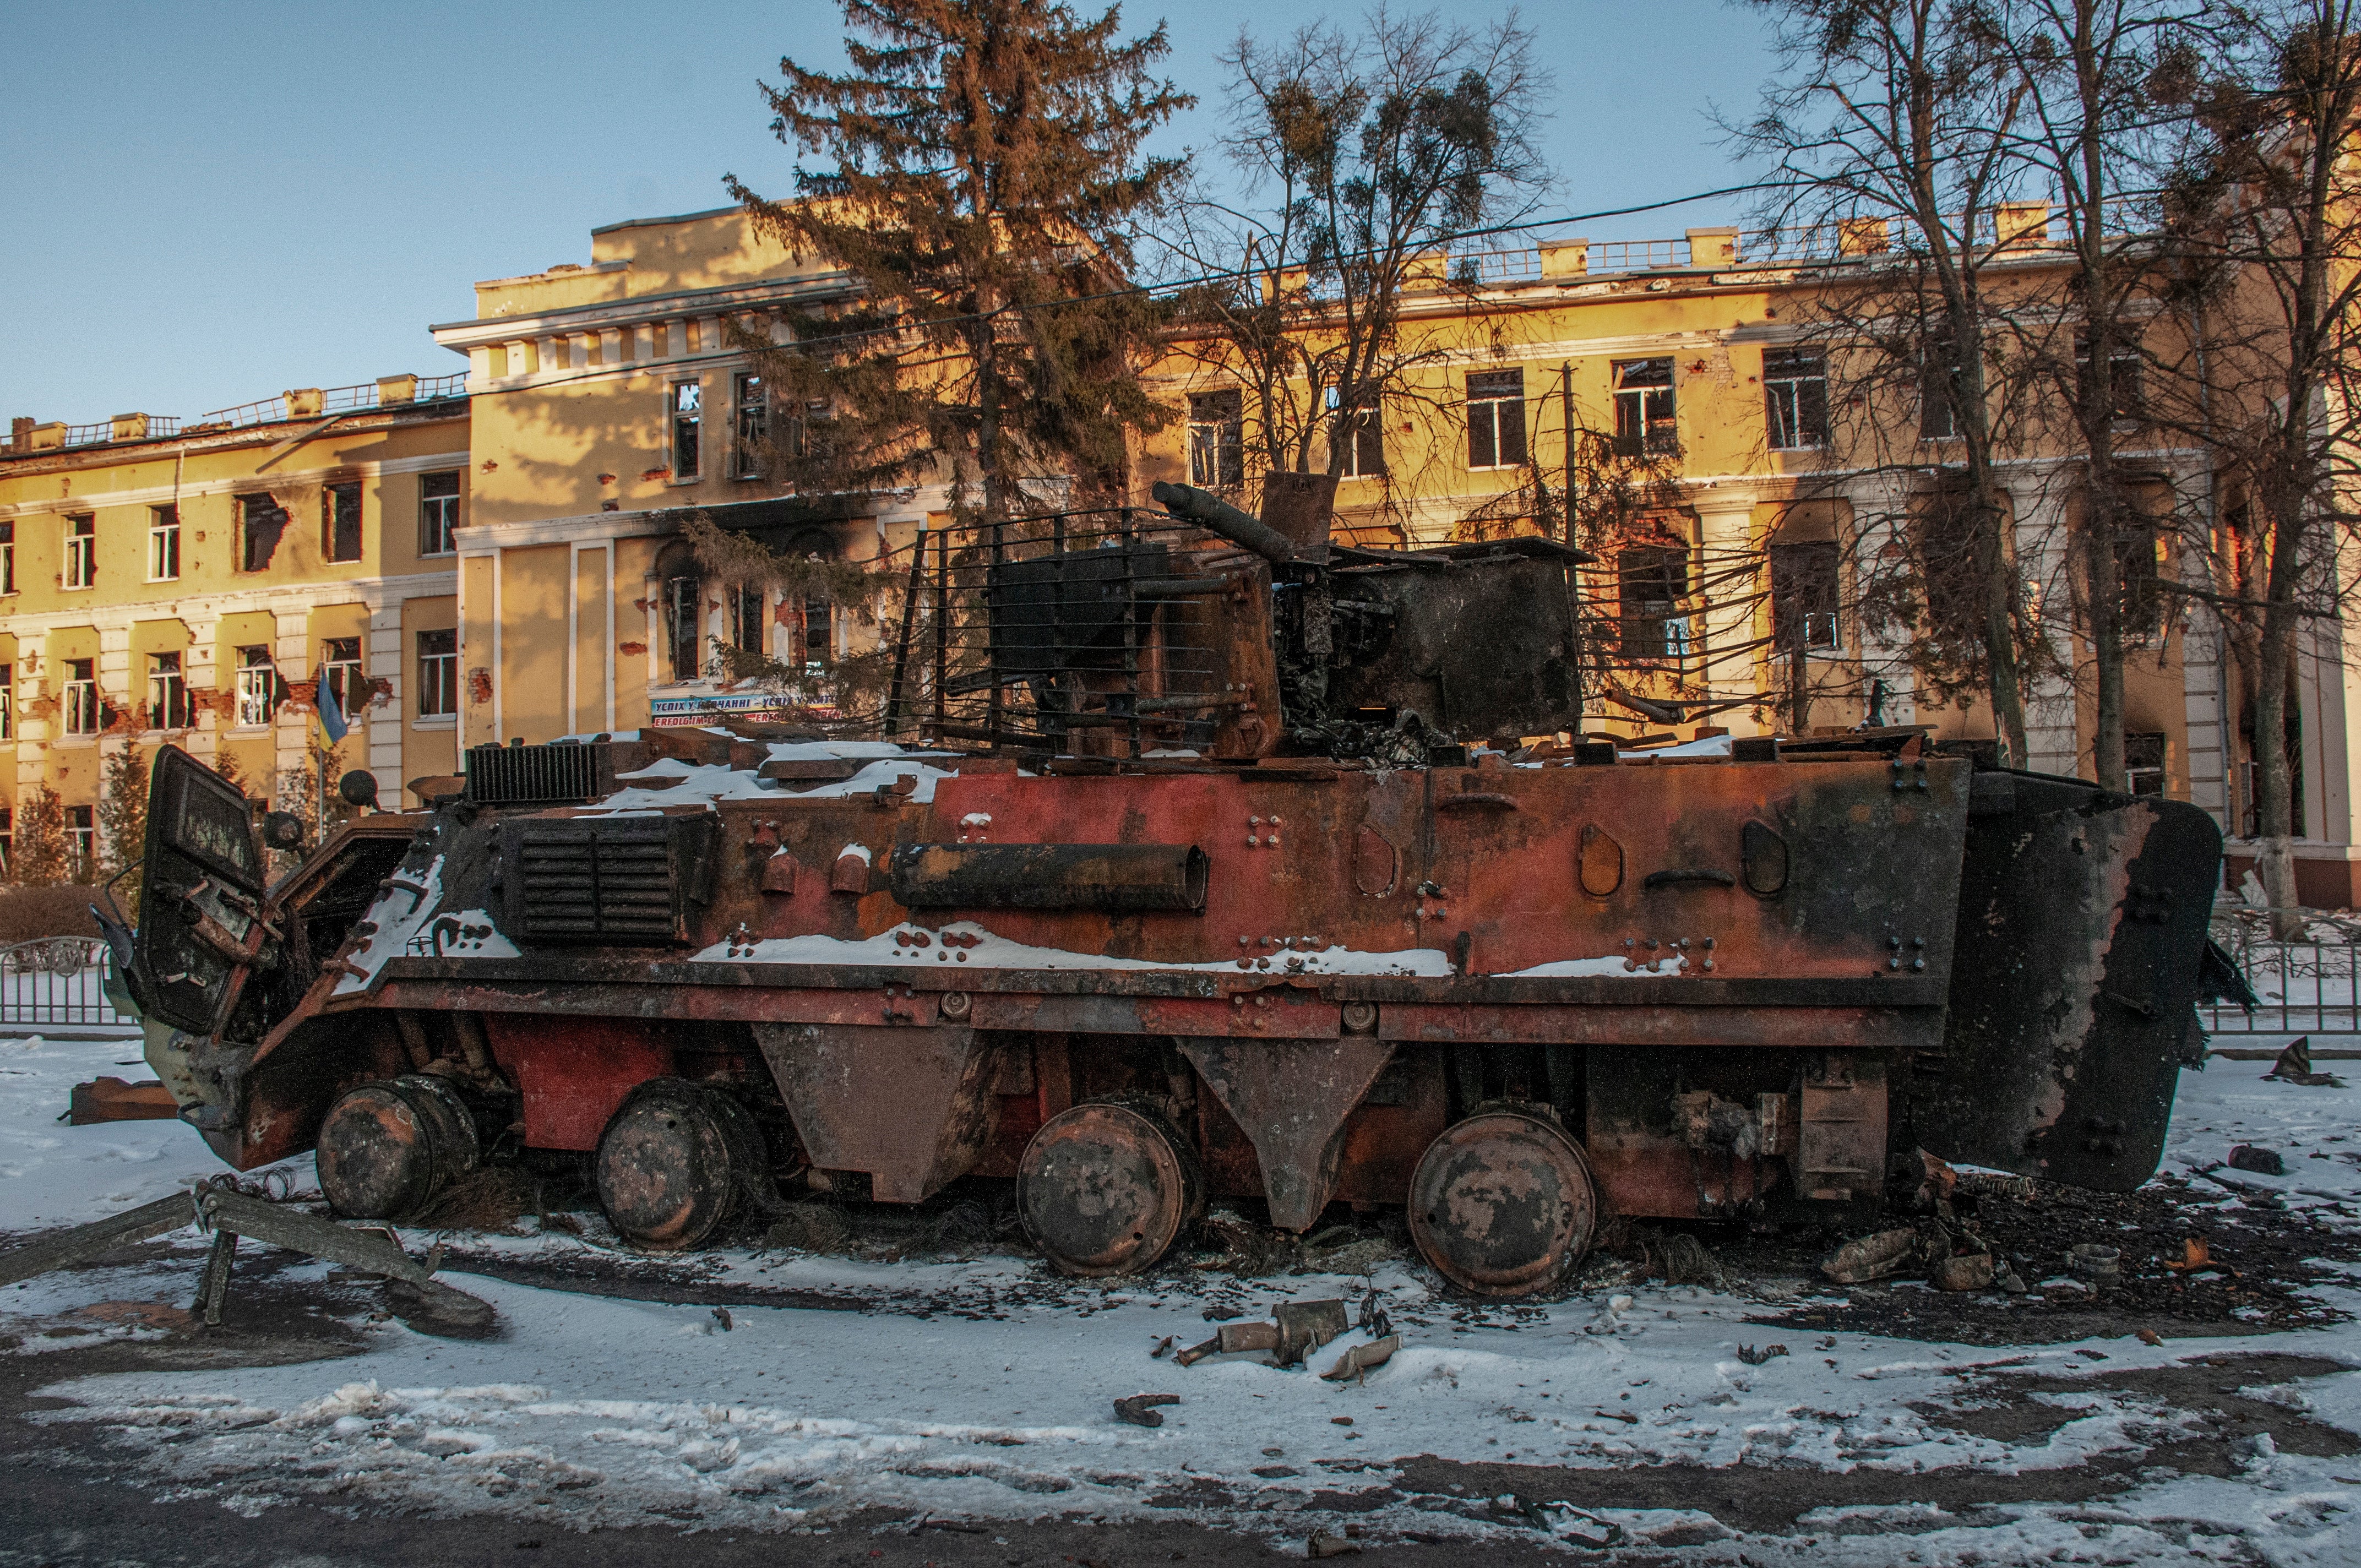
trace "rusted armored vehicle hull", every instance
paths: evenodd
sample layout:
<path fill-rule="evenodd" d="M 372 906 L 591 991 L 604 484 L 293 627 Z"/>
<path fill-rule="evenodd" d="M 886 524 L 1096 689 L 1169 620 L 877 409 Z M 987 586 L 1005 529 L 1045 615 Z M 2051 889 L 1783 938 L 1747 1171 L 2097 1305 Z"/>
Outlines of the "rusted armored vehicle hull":
<path fill-rule="evenodd" d="M 869 762 L 862 793 L 601 809 L 451 806 L 436 816 L 367 817 L 258 907 L 284 952 L 259 998 L 191 988 L 182 1084 L 213 1146 L 241 1168 L 320 1146 L 324 1180 L 356 1208 L 398 1213 L 502 1150 L 587 1154 L 620 1229 L 648 1245 L 688 1245 L 789 1182 L 908 1204 L 966 1175 L 1016 1179 L 1027 1223 L 1054 1262 L 1080 1273 L 1146 1267 L 1181 1234 L 1205 1194 L 1263 1201 L 1275 1226 L 1304 1231 L 1331 1205 L 1405 1206 L 1427 1255 L 1466 1288 L 1512 1295 L 1562 1279 L 1602 1215 L 1863 1219 L 1882 1201 L 1890 1157 L 1914 1147 L 2122 1190 L 2153 1172 L 2189 1026 L 2218 845 L 2189 808 L 1971 772 L 1959 759 L 1841 753 L 1806 762 L 1692 761 L 1385 770 L 1290 762 L 1158 775 L 1035 776 L 979 758 Z M 143 974 L 196 976 L 151 915 Z M 205 789 L 211 775 L 168 753 L 157 798 Z M 728 774 L 728 740 L 703 737 L 714 763 L 679 766 L 685 782 Z"/>
<path fill-rule="evenodd" d="M 159 1071 L 222 1157 L 243 1168 L 316 1146 L 324 1189 L 347 1213 L 407 1213 L 484 1160 L 587 1157 L 617 1231 L 644 1246 L 689 1246 L 798 1189 L 915 1204 L 969 1177 L 1011 1180 L 1027 1230 L 1059 1267 L 1087 1275 L 1151 1267 L 1213 1196 L 1262 1203 L 1274 1226 L 1304 1232 L 1334 1205 L 1402 1209 L 1422 1252 L 1464 1288 L 1515 1296 L 1559 1284 L 1606 1215 L 1861 1221 L 1917 1150 L 2122 1190 L 2152 1174 L 2194 1020 L 2220 839 L 2202 812 L 1936 755 L 1914 729 L 1796 742 L 1714 738 L 1640 751 L 1578 736 L 1585 633 L 1570 549 L 1541 540 L 1410 553 L 1331 548 L 1318 517 L 1278 531 L 1203 493 L 1161 488 L 1178 522 L 1059 516 L 924 544 L 913 562 L 886 727 L 931 734 L 936 749 L 681 730 L 469 752 L 466 789 L 423 814 L 362 817 L 269 890 L 238 793 L 177 751 L 158 760 L 141 926 L 130 965 Z"/>

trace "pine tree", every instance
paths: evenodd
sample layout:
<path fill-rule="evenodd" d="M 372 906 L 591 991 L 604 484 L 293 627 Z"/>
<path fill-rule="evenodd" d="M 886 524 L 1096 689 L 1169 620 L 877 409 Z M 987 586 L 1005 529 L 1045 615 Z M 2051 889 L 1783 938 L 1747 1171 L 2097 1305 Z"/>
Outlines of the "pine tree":
<path fill-rule="evenodd" d="M 841 0 L 851 72 L 834 76 L 781 60 L 782 84 L 766 88 L 779 139 L 829 163 L 796 170 L 796 201 L 766 200 L 730 176 L 725 181 L 759 230 L 799 255 L 818 255 L 847 269 L 861 288 L 857 302 L 829 313 L 789 313 L 790 350 L 749 338 L 778 410 L 821 411 L 816 420 L 774 420 L 774 472 L 807 489 L 860 489 L 940 478 L 953 483 L 955 505 L 997 520 L 1023 510 L 1027 482 L 1072 478 L 1086 494 L 1118 495 L 1126 488 L 1130 435 L 1163 420 L 1138 380 L 1161 314 L 1148 298 L 1127 289 L 1133 225 L 1162 203 L 1184 169 L 1180 159 L 1138 158 L 1142 139 L 1193 100 L 1148 71 L 1169 50 L 1164 29 L 1122 41 L 1115 8 L 1088 22 L 1054 0 Z"/>
<path fill-rule="evenodd" d="M 14 852 L 11 881 L 21 886 L 51 886 L 69 880 L 71 856 L 64 828 L 62 803 L 53 788 L 44 782 L 21 795 L 14 822 Z"/>

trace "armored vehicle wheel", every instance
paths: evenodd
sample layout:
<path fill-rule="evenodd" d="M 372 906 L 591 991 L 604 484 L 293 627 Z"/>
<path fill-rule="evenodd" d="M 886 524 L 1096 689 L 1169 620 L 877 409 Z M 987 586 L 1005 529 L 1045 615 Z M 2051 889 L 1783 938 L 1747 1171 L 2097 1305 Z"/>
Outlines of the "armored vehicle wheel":
<path fill-rule="evenodd" d="M 354 1218 L 396 1218 L 414 1213 L 427 1206 L 456 1179 L 477 1169 L 481 1153 L 473 1116 L 456 1091 L 445 1080 L 423 1074 L 361 1085 L 342 1096 L 330 1109 L 318 1132 L 316 1163 L 324 1192 L 338 1214 Z"/>
<path fill-rule="evenodd" d="M 656 1079 L 638 1086 L 617 1111 L 601 1135 L 595 1159 L 596 1181 L 603 1211 L 620 1236 L 643 1248 L 668 1252 L 694 1247 L 707 1239 L 736 1210 L 741 1186 L 765 1178 L 761 1134 L 744 1107 L 719 1092 L 680 1079 Z"/>
<path fill-rule="evenodd" d="M 1445 1130 L 1423 1153 L 1411 1182 L 1408 1219 L 1413 1239 L 1426 1260 L 1453 1282 L 1477 1294 L 1509 1299 L 1548 1290 L 1562 1282 L 1587 1247 L 1595 1227 L 1597 1209 L 1593 1182 L 1578 1146 L 1557 1126 L 1544 1119 L 1501 1110 L 1472 1116 Z"/>
<path fill-rule="evenodd" d="M 1160 1117 L 1118 1103 L 1085 1103 L 1054 1115 L 1037 1131 L 1022 1154 L 1017 1179 L 1017 1205 L 1027 1234 L 1056 1269 L 1071 1276 L 1098 1277 L 1137 1273 L 1151 1267 L 1198 1217 L 1202 1206 L 1202 1184 L 1193 1154 Z"/>

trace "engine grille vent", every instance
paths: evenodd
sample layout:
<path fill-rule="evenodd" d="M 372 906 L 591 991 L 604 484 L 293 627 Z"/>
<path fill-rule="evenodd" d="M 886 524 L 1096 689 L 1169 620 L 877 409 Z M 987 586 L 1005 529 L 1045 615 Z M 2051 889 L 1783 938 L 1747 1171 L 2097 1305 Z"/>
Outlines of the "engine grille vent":
<path fill-rule="evenodd" d="M 466 799 L 472 804 L 553 804 L 588 801 L 598 795 L 598 753 L 592 745 L 572 744 L 512 747 L 487 745 L 471 748 L 466 752 Z"/>
<path fill-rule="evenodd" d="M 512 821 L 503 826 L 503 873 L 511 927 L 523 940 L 548 943 L 606 943 L 627 946 L 666 945 L 686 941 L 687 905 L 703 899 L 709 819 L 632 818 L 620 820 L 573 819 Z"/>

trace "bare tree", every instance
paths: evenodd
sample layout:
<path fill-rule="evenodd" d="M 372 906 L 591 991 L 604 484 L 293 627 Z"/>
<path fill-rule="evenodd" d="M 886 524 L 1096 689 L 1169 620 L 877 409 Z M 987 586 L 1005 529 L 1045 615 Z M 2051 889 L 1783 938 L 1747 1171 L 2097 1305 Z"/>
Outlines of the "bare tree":
<path fill-rule="evenodd" d="M 1769 213 L 1774 225 L 1825 226 L 1842 236 L 1848 264 L 1824 269 L 1822 286 L 1798 296 L 1814 333 L 1829 347 L 1829 374 L 1848 387 L 1839 447 L 1853 464 L 1908 474 L 1934 470 L 1931 497 L 1889 524 L 1911 540 L 1903 587 L 1922 588 L 1928 578 L 1960 583 L 1975 658 L 1956 683 L 1988 691 L 2004 762 L 2021 766 L 2026 758 L 2024 609 L 2011 509 L 1999 475 L 2015 389 L 1994 383 L 2004 335 L 1990 273 L 2009 259 L 1999 216 L 2017 194 L 2025 170 L 2013 153 L 2026 90 L 1981 10 L 1945 0 L 1756 0 L 1775 16 L 1781 68 L 1756 118 L 1732 128 L 1738 146 L 1769 162 L 1780 192 Z M 1916 632 L 1960 620 L 1874 585 L 1862 594 L 1865 614 L 1895 614 Z M 1945 639 L 1912 636 L 1913 661 L 1938 683 L 1959 652 Z M 1904 430 L 1905 451 L 1886 445 Z"/>
<path fill-rule="evenodd" d="M 2090 648 L 2094 715 L 2093 773 L 2099 783 L 2125 788 L 2125 660 L 2127 623 L 2153 606 L 2136 586 L 2152 576 L 2157 522 L 2139 507 L 2119 453 L 2125 437 L 2142 430 L 2147 365 L 2142 320 L 2161 295 L 2175 256 L 2159 219 L 2158 181 L 2181 120 L 2166 97 L 2188 71 L 2202 11 L 2194 5 L 2104 0 L 2000 0 L 1987 22 L 2022 90 L 2024 111 L 2014 122 L 2014 154 L 2026 167 L 2028 185 L 2055 204 L 2063 236 L 2041 240 L 2067 258 L 2056 288 L 2020 291 L 2002 321 L 2022 372 L 2066 418 L 2038 420 L 2039 439 L 2071 452 L 2077 617 Z"/>
<path fill-rule="evenodd" d="M 1244 444 L 1263 471 L 1348 471 L 1357 439 L 1395 404 L 1440 401 L 1414 372 L 1448 358 L 1453 345 L 1433 337 L 1404 338 L 1403 296 L 1446 284 L 1444 247 L 1465 230 L 1528 216 L 1550 179 L 1532 140 L 1551 84 L 1532 60 L 1532 36 L 1513 14 L 1484 28 L 1378 9 L 1354 33 L 1317 22 L 1272 45 L 1244 32 L 1222 61 L 1230 70 L 1228 153 L 1240 182 L 1236 202 L 1202 189 L 1180 207 L 1165 237 L 1175 266 L 1211 280 L 1182 291 L 1176 302 L 1180 345 L 1224 386 L 1240 391 Z"/>
<path fill-rule="evenodd" d="M 2170 193 L 2189 247 L 2181 303 L 2192 325 L 2187 361 L 2176 381 L 2191 389 L 2175 417 L 2207 438 L 2232 500 L 2213 535 L 2215 582 L 2202 595 L 2222 617 L 2242 668 L 2242 696 L 2251 725 L 2259 874 L 2283 935 L 2294 928 L 2297 740 L 2291 732 L 2296 664 L 2307 622 L 2335 637 L 2349 564 L 2342 558 L 2361 532 L 2356 454 L 2361 454 L 2361 175 L 2352 164 L 2352 138 L 2361 125 L 2361 47 L 2355 0 L 2268 0 L 2224 8 L 2202 69 L 2192 69 L 2187 89 L 2198 132 Z"/>

